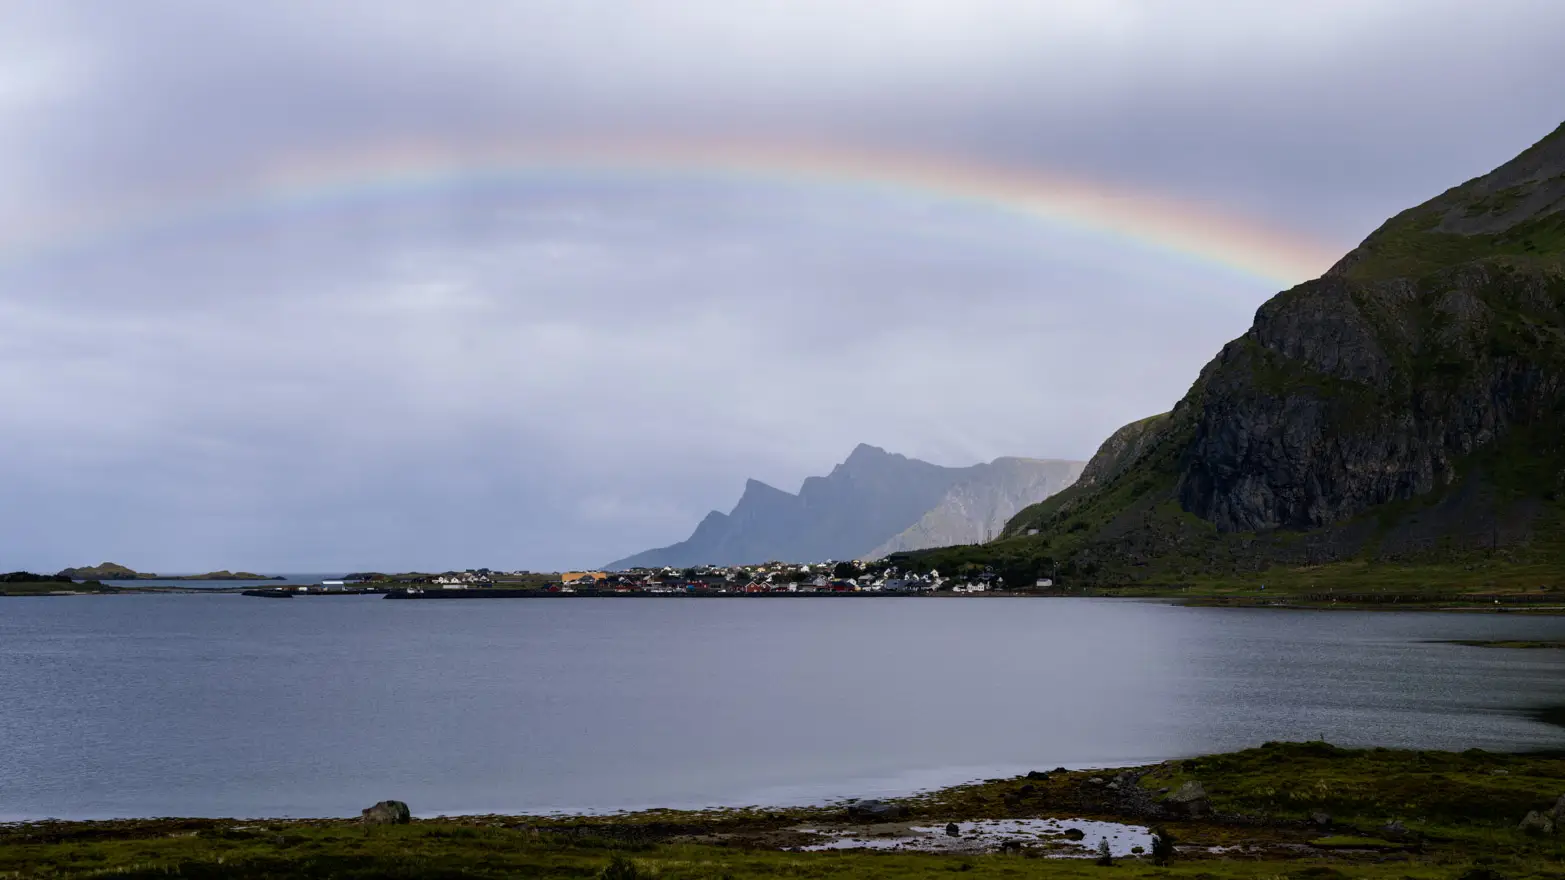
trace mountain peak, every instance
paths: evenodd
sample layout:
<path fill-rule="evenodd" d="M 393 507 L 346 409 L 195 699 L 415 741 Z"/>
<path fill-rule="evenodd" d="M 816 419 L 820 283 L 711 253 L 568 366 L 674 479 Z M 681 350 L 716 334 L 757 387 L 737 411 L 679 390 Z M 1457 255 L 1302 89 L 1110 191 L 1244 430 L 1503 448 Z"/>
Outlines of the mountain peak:
<path fill-rule="evenodd" d="M 981 475 L 1006 497 L 995 503 L 1011 504 L 1006 513 L 1060 488 L 1061 480 L 1028 479 L 1024 473 L 998 472 L 984 464 L 968 468 L 943 467 L 889 452 L 871 444 L 860 444 L 827 476 L 808 477 L 795 495 L 754 479 L 747 480 L 740 500 L 728 515 L 712 512 L 687 541 L 631 556 L 607 566 L 616 569 L 647 565 L 759 563 L 774 559 L 802 562 L 855 558 L 903 533 L 943 501 L 955 487 L 970 484 Z M 943 529 L 952 528 L 946 519 L 967 517 L 973 504 L 962 499 L 940 522 Z M 969 530 L 981 535 L 998 529 L 986 522 Z M 919 540 L 918 546 L 930 546 L 924 532 Z M 986 501 L 982 515 L 994 519 Z M 1026 497 L 1018 504 L 1008 500 L 1012 495 Z"/>
<path fill-rule="evenodd" d="M 793 497 L 790 493 L 750 477 L 746 482 L 738 505 L 743 505 L 748 501 L 754 501 L 767 498 L 774 498 L 778 496 Z"/>
<path fill-rule="evenodd" d="M 865 443 L 859 443 L 852 451 L 844 463 L 874 459 L 892 457 L 885 449 Z"/>

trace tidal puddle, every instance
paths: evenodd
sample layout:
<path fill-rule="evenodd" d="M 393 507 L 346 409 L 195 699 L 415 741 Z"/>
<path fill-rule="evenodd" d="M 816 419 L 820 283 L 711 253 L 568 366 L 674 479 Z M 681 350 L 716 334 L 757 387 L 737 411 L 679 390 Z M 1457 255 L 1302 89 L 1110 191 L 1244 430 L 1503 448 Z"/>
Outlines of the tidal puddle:
<path fill-rule="evenodd" d="M 920 852 L 971 853 L 1000 851 L 1007 846 L 1044 850 L 1052 857 L 1090 857 L 1096 855 L 1101 841 L 1106 840 L 1114 857 L 1130 856 L 1137 846 L 1150 853 L 1153 836 L 1147 827 L 1079 819 L 1008 819 L 958 822 L 952 835 L 945 825 L 889 825 L 837 830 L 801 829 L 828 838 L 819 843 L 798 847 L 802 851 L 818 851 L 856 849 L 875 849 Z M 1071 831 L 1081 832 L 1079 841 L 1076 837 Z"/>

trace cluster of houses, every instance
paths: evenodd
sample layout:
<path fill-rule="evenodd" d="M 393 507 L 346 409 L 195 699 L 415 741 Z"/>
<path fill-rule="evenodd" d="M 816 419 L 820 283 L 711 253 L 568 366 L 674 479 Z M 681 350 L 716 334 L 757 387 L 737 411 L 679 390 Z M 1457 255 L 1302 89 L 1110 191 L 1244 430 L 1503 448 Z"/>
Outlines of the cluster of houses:
<path fill-rule="evenodd" d="M 604 591 L 658 593 L 784 593 L 921 592 L 982 593 L 1007 588 L 1003 578 L 991 572 L 949 578 L 934 570 L 924 573 L 902 571 L 884 562 L 828 562 L 815 564 L 779 563 L 757 565 L 639 568 L 622 571 L 571 571 L 549 576 L 525 571 L 509 572 L 481 568 L 432 574 L 400 575 L 351 575 L 339 580 L 324 581 L 318 588 L 326 591 L 407 586 L 441 589 L 534 588 L 552 592 Z M 1052 588 L 1052 579 L 1038 579 L 1036 588 Z"/>
<path fill-rule="evenodd" d="M 931 592 L 943 590 L 958 593 L 976 593 L 1005 588 L 1003 578 L 989 573 L 958 579 L 943 577 L 935 570 L 925 573 L 899 572 L 896 568 L 850 563 L 827 562 L 817 565 L 776 563 L 754 566 L 706 566 L 691 568 L 640 568 L 619 572 L 584 571 L 563 573 L 559 584 L 546 587 L 552 590 L 571 591 L 584 589 L 658 593 L 693 592 L 764 593 Z"/>
<path fill-rule="evenodd" d="M 495 586 L 497 577 L 520 577 L 530 574 L 526 572 L 497 572 L 486 568 L 463 571 L 451 571 L 440 574 L 387 575 L 375 574 L 348 575 L 341 578 L 324 580 L 317 586 L 327 592 L 358 589 L 370 587 L 429 585 L 447 589 L 485 588 Z"/>

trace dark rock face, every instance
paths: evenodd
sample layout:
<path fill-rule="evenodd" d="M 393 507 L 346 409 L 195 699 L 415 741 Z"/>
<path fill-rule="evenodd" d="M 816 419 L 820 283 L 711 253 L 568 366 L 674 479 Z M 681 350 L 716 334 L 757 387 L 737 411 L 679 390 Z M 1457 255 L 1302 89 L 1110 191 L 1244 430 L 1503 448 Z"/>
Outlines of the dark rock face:
<path fill-rule="evenodd" d="M 377 803 L 373 806 L 362 811 L 361 820 L 364 824 L 377 825 L 408 824 L 411 820 L 411 813 L 407 804 L 400 801 L 388 800 Z"/>
<path fill-rule="evenodd" d="M 1275 564 L 1310 564 L 1366 554 L 1388 558 L 1516 544 L 1531 538 L 1545 512 L 1565 513 L 1565 128 L 1565 125 L 1510 162 L 1391 219 L 1322 277 L 1280 293 L 1260 308 L 1249 331 L 1223 348 L 1170 413 L 1127 425 L 1103 444 L 1074 486 L 1023 511 L 1007 525 L 1007 536 L 1035 541 L 1009 550 L 1019 568 L 1047 555 L 1068 577 L 1131 582 L 1168 559 L 1180 576 L 1198 571 L 1256 572 Z"/>
<path fill-rule="evenodd" d="M 1510 162 L 1391 219 L 1321 278 L 1280 294 L 1261 307 L 1250 331 L 1224 348 L 1174 413 L 1193 430 L 1176 490 L 1181 505 L 1226 532 L 1318 528 L 1340 522 L 1381 504 L 1421 496 L 1456 481 L 1462 459 L 1523 429 L 1557 430 L 1565 375 L 1561 338 L 1565 314 L 1565 125 Z"/>
<path fill-rule="evenodd" d="M 1551 426 L 1565 379 L 1553 336 L 1565 325 L 1565 278 L 1552 273 L 1475 263 L 1418 281 L 1363 282 L 1330 275 L 1280 295 L 1262 307 L 1250 332 L 1229 345 L 1204 372 L 1188 414 L 1195 426 L 1176 493 L 1182 506 L 1225 531 L 1317 528 L 1337 523 L 1378 505 L 1423 495 L 1457 480 L 1459 460 L 1517 428 Z"/>

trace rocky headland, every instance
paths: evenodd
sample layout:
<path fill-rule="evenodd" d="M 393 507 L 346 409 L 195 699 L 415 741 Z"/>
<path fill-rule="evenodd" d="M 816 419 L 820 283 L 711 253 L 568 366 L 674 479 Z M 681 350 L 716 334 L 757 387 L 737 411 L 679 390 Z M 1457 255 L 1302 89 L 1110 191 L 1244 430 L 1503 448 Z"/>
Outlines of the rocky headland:
<path fill-rule="evenodd" d="M 1425 566 L 1424 581 L 1451 586 L 1547 586 L 1565 579 L 1565 272 L 1565 125 L 1510 162 L 1391 219 L 1321 277 L 1278 294 L 1260 308 L 1249 331 L 1223 348 L 1170 412 L 1128 425 L 1103 444 L 1075 486 L 1021 512 L 1007 524 L 1003 539 L 975 552 L 935 551 L 923 559 L 931 565 L 986 564 L 1024 577 L 1055 570 L 1081 584 L 1154 584 L 1232 577 L 1286 584 L 1304 567 L 1330 582 L 1334 566 Z"/>

